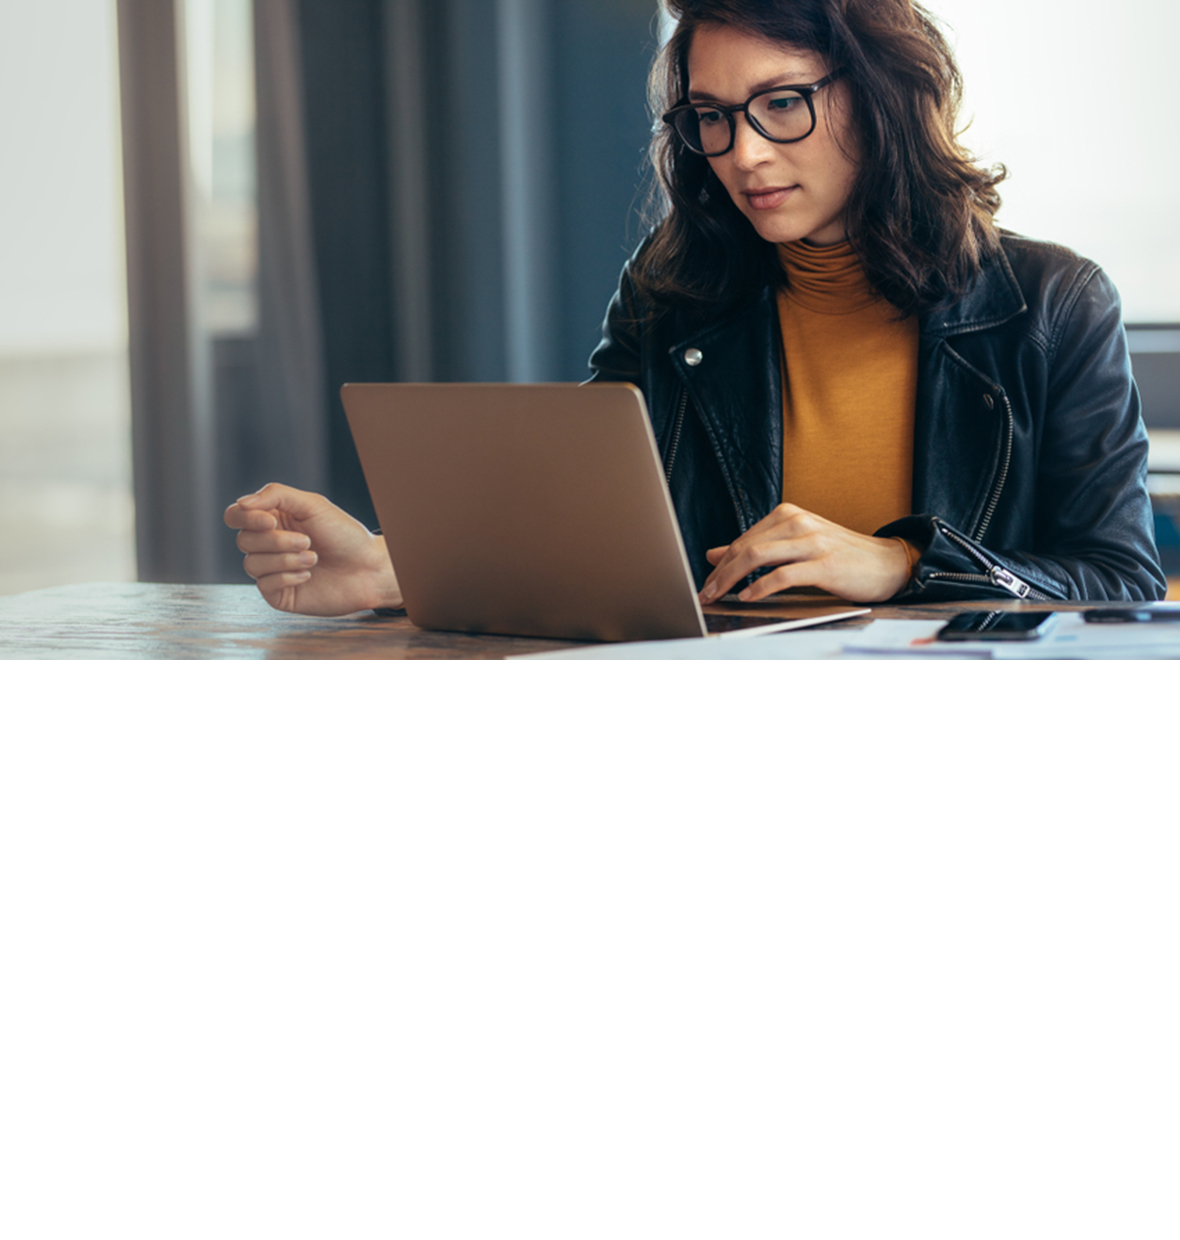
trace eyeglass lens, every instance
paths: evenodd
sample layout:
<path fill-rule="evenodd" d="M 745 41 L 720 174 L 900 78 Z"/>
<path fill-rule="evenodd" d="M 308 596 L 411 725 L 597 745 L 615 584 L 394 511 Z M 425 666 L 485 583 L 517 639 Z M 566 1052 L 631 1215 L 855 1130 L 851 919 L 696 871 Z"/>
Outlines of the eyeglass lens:
<path fill-rule="evenodd" d="M 805 97 L 793 91 L 781 91 L 758 96 L 748 104 L 748 114 L 751 120 L 766 136 L 778 141 L 796 141 L 808 136 L 814 122 Z M 680 136 L 692 150 L 707 155 L 724 153 L 730 147 L 735 119 L 720 110 L 701 105 L 678 114 L 676 122 Z"/>

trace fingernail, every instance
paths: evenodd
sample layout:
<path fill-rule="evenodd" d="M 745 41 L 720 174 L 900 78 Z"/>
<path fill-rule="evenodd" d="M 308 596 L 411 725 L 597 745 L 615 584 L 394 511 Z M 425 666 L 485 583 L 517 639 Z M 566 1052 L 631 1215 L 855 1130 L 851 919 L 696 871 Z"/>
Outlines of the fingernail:
<path fill-rule="evenodd" d="M 751 597 L 751 591 L 748 589 L 743 591 L 739 595 L 739 599 L 742 601 L 750 601 Z"/>
<path fill-rule="evenodd" d="M 711 603 L 716 595 L 716 588 L 713 586 L 706 586 L 702 593 L 701 598 L 704 603 Z"/>
<path fill-rule="evenodd" d="M 317 562 L 318 557 L 313 552 L 307 551 L 299 554 L 298 563 L 301 565 L 309 568 L 314 566 Z"/>

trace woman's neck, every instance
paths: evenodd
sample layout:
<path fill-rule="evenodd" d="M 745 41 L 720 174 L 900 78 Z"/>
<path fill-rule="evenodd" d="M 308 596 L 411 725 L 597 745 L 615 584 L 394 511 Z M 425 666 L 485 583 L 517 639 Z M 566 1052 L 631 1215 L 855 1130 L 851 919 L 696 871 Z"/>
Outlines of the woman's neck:
<path fill-rule="evenodd" d="M 807 240 L 782 244 L 778 247 L 780 259 L 786 275 L 788 297 L 804 308 L 822 314 L 840 315 L 854 313 L 871 305 L 878 299 L 871 286 L 863 265 L 849 241 L 845 240 L 821 246 Z"/>

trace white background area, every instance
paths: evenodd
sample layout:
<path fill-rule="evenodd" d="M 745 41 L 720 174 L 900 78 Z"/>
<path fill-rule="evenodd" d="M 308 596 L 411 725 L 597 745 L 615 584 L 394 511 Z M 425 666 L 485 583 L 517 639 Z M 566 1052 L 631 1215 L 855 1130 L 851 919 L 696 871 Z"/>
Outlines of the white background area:
<path fill-rule="evenodd" d="M 18 799 L 0 836 L 0 1166 L 0 1235 L 23 1240 L 925 1240 L 1176 1240 L 1180 1014 L 1175 985 L 1180 871 L 1173 784 L 1175 665 L 791 663 L 464 665 L 369 663 L 17 665 L 0 725 Z M 1102 726 L 1133 695 L 1135 726 Z M 981 703 L 1034 703 L 1020 716 Z"/>
<path fill-rule="evenodd" d="M 0 0 L 0 354 L 108 351 L 125 346 L 126 324 L 118 144 L 117 56 L 113 0 Z"/>
<path fill-rule="evenodd" d="M 964 119 L 975 118 L 964 140 L 984 161 L 1002 160 L 1010 170 L 1000 222 L 1015 231 L 1064 243 L 1103 264 L 1121 290 L 1127 322 L 1180 322 L 1180 135 L 1175 120 L 1176 50 L 1180 43 L 1180 6 L 1160 0 L 1123 0 L 1118 5 L 1090 0 L 936 0 L 928 6 L 951 26 L 967 88 Z"/>

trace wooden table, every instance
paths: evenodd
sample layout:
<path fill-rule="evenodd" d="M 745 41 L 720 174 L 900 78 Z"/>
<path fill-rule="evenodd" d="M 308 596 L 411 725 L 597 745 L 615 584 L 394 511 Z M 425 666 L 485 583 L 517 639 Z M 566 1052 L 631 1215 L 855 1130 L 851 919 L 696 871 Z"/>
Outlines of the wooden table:
<path fill-rule="evenodd" d="M 7 659 L 213 659 L 401 660 L 492 659 L 570 648 L 580 643 L 423 631 L 403 616 L 383 617 L 368 613 L 337 619 L 321 619 L 287 615 L 270 610 L 252 585 L 89 584 L 60 587 L 0 598 L 0 657 Z M 803 592 L 771 604 L 744 607 L 721 605 L 706 609 L 713 612 L 738 611 L 764 617 L 767 622 L 847 609 L 849 605 L 823 595 Z M 970 608 L 970 604 L 950 603 L 917 607 L 877 607 L 871 618 L 932 618 Z M 978 603 L 982 609 L 1021 609 L 1025 604 Z M 844 628 L 867 625 L 867 619 L 845 623 Z M 1057 610 L 1085 607 L 1058 603 Z"/>

